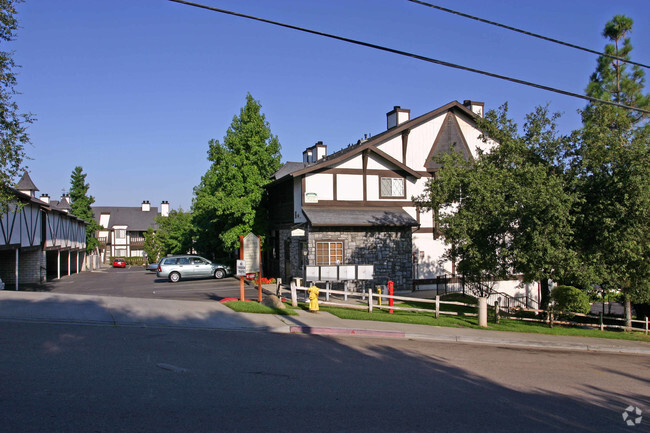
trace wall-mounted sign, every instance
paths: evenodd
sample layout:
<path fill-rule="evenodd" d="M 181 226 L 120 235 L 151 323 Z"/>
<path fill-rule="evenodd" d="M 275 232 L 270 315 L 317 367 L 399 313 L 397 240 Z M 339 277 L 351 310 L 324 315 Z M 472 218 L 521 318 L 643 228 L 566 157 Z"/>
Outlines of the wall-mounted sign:
<path fill-rule="evenodd" d="M 305 203 L 318 203 L 318 197 L 317 193 L 313 192 L 308 192 L 306 193 L 305 194 Z"/>

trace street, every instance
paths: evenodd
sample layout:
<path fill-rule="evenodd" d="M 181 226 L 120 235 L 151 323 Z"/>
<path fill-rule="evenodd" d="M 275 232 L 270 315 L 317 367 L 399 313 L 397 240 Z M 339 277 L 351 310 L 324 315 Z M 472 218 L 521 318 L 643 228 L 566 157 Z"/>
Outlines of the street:
<path fill-rule="evenodd" d="M 448 432 L 477 431 L 493 432 L 648 431 L 650 424 L 650 372 L 647 356 L 536 350 L 414 341 L 240 332 L 0 322 L 0 404 L 0 432 L 167 432 L 266 431 L 289 432 L 325 431 Z M 642 423 L 628 428 L 621 415 L 629 404 L 644 410 Z"/>
<path fill-rule="evenodd" d="M 106 265 L 102 268 L 92 272 L 82 272 L 51 281 L 42 286 L 38 286 L 32 290 L 60 293 L 146 298 L 189 300 L 205 301 L 212 300 L 219 300 L 230 297 L 239 298 L 240 294 L 240 284 L 239 279 L 232 276 L 219 280 L 213 278 L 186 280 L 182 280 L 177 283 L 171 283 L 165 278 L 157 278 L 156 273 L 146 271 L 141 267 L 115 268 Z M 245 289 L 245 296 L 250 299 L 258 299 L 258 289 L 252 285 L 246 284 Z"/>

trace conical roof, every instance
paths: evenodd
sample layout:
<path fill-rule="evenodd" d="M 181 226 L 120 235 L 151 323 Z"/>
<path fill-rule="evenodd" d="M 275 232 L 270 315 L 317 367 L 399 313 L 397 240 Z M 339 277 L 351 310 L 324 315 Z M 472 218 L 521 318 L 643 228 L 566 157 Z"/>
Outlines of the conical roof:
<path fill-rule="evenodd" d="M 16 186 L 16 189 L 20 191 L 32 191 L 30 192 L 38 191 L 38 188 L 36 187 L 28 173 L 28 172 L 25 171 L 22 177 Z"/>

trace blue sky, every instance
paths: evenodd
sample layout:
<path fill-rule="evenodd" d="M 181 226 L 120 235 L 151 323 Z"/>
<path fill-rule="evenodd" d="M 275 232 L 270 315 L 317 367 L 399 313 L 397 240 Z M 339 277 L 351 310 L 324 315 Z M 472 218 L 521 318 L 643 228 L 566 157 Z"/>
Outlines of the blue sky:
<path fill-rule="evenodd" d="M 97 205 L 136 206 L 148 199 L 154 207 L 166 199 L 173 208 L 190 209 L 194 189 L 209 166 L 206 156 L 209 139 L 222 140 L 234 116 L 238 114 L 249 91 L 262 105 L 262 112 L 282 144 L 282 161 L 301 161 L 303 149 L 323 140 L 331 153 L 369 134 L 375 135 L 386 129 L 385 114 L 397 105 L 410 109 L 413 118 L 454 100 L 484 101 L 487 110 L 509 102 L 511 116 L 519 123 L 535 106 L 549 103 L 551 110 L 565 113 L 559 125 L 564 133 L 580 126 L 577 110 L 585 106 L 584 101 L 378 51 L 161 0 L 29 0 L 18 6 L 21 29 L 11 47 L 21 68 L 18 83 L 20 110 L 33 113 L 38 120 L 29 128 L 32 144 L 28 148 L 30 175 L 41 192 L 56 198 L 69 187 L 72 168 L 82 165 Z M 202 0 L 204 4 L 323 31 L 576 92 L 582 93 L 596 65 L 596 56 L 400 0 Z M 430 0 L 439 5 L 601 51 L 606 41 L 600 36 L 605 23 L 617 13 L 633 17 L 633 60 L 650 64 L 650 0 L 558 0 L 532 1 L 510 0 Z"/>

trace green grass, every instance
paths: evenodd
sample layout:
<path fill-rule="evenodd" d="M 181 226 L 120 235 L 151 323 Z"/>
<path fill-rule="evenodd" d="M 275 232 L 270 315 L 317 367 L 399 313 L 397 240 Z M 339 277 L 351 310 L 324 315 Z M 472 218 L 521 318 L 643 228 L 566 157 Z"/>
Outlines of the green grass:
<path fill-rule="evenodd" d="M 289 305 L 286 309 L 280 309 L 267 306 L 263 305 L 256 301 L 231 301 L 229 302 L 224 302 L 224 305 L 228 307 L 237 312 L 250 313 L 266 314 L 289 315 L 298 315 Z"/>
<path fill-rule="evenodd" d="M 391 314 L 386 310 L 373 309 L 373 314 L 366 311 L 321 305 L 321 310 L 326 311 L 342 319 L 367 320 L 449 327 L 481 329 L 478 325 L 478 318 L 460 315 L 456 316 L 441 314 L 437 320 L 434 313 L 423 312 L 395 311 Z M 602 331 L 595 329 L 588 329 L 555 325 L 552 329 L 547 324 L 535 322 L 525 322 L 511 319 L 501 318 L 499 325 L 493 322 L 493 315 L 489 315 L 490 322 L 487 329 L 491 330 L 558 335 L 620 339 L 650 342 L 650 337 L 640 332 Z M 450 305 L 444 305 L 445 310 L 460 312 L 476 312 L 475 308 Z M 431 304 L 412 302 L 398 304 L 402 306 L 412 306 L 416 308 L 431 308 Z"/>

